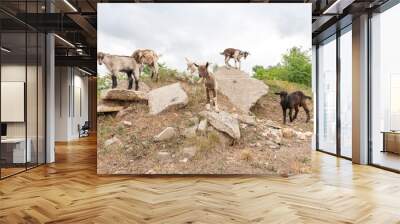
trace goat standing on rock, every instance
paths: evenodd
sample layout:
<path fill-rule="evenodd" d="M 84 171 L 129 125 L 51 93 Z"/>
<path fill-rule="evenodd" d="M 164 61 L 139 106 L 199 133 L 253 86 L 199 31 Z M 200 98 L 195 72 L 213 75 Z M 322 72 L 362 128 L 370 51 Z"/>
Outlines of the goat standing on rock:
<path fill-rule="evenodd" d="M 241 58 L 247 59 L 246 58 L 249 54 L 250 56 L 250 53 L 246 51 L 242 51 L 238 49 L 231 48 L 227 48 L 221 53 L 220 54 L 225 56 L 225 62 L 226 66 L 231 67 L 233 67 L 229 64 L 229 60 L 232 59 L 234 59 L 235 63 L 235 68 L 241 69 Z M 239 67 L 237 67 L 237 62 L 239 65 Z"/>
<path fill-rule="evenodd" d="M 133 77 L 135 79 L 135 90 L 138 90 L 139 84 L 138 86 L 139 78 L 139 66 L 133 58 L 128 56 L 124 56 L 112 55 L 100 52 L 97 54 L 97 58 L 99 65 L 105 64 L 106 68 L 111 72 L 112 84 L 112 88 L 116 88 L 117 86 L 117 78 L 116 76 L 118 72 L 123 72 L 127 74 L 128 78 L 128 89 L 132 89 L 133 84 Z"/>
<path fill-rule="evenodd" d="M 280 91 L 282 92 L 275 93 L 275 94 L 280 96 L 280 103 L 282 108 L 283 114 L 283 121 L 285 125 L 286 123 L 286 112 L 288 108 L 289 110 L 289 116 L 290 122 L 293 122 L 297 117 L 299 111 L 299 107 L 303 107 L 303 108 L 307 115 L 307 119 L 306 121 L 307 123 L 310 119 L 310 111 L 307 106 L 306 101 L 308 99 L 313 99 L 309 96 L 307 96 L 301 91 L 296 91 L 289 94 L 285 91 Z M 293 118 L 292 113 L 294 108 L 295 112 L 294 116 Z"/>
<path fill-rule="evenodd" d="M 200 83 L 204 80 L 205 80 L 205 86 L 206 90 L 207 102 L 214 106 L 215 110 L 218 111 L 217 98 L 217 82 L 213 74 L 208 71 L 209 62 L 208 64 L 208 62 L 204 65 L 199 65 L 195 63 L 194 64 L 198 69 L 200 80 L 197 82 Z M 214 93 L 213 94 L 213 98 L 211 101 L 210 96 L 210 92 Z"/>
<path fill-rule="evenodd" d="M 156 81 L 158 81 L 158 75 L 159 71 L 158 60 L 161 55 L 156 54 L 155 51 L 148 49 L 138 49 L 131 55 L 140 66 L 139 71 L 139 76 L 143 70 L 145 64 L 146 65 L 148 66 L 151 72 L 151 78 L 153 79 L 154 75 L 156 77 Z"/>

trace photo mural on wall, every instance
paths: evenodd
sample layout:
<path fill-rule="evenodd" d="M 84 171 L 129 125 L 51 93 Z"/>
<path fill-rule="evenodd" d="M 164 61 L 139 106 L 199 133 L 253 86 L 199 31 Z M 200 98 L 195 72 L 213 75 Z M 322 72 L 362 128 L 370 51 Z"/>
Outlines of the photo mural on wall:
<path fill-rule="evenodd" d="M 311 82 L 311 4 L 217 4 L 213 3 L 189 4 L 164 4 L 102 3 L 98 6 L 98 108 L 98 163 L 98 174 L 270 174 L 286 176 L 310 172 L 311 145 L 313 133 L 313 104 Z"/>

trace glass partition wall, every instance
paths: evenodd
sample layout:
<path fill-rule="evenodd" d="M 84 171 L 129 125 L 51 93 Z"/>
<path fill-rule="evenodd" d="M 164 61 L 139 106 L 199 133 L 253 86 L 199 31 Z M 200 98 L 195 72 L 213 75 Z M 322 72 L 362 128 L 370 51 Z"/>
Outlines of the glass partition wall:
<path fill-rule="evenodd" d="M 0 88 L 1 92 L 0 103 L 1 138 L 0 151 L 0 178 L 2 179 L 15 174 L 45 163 L 45 51 L 45 36 L 44 34 L 25 24 L 15 21 L 12 31 L 6 27 L 0 27 L 0 45 L 1 49 L 0 64 Z M 31 2 L 28 9 L 24 2 L 20 2 L 19 6 L 31 12 L 35 12 L 30 10 L 38 10 Z M 7 19 L 12 22 L 14 18 L 0 12 L 0 19 Z"/>
<path fill-rule="evenodd" d="M 372 142 L 370 152 L 370 162 L 374 165 L 398 171 L 400 171 L 400 102 L 398 97 L 400 94 L 400 64 L 399 58 L 400 46 L 399 42 L 400 38 L 400 33 L 398 27 L 398 23 L 400 20 L 400 3 L 381 13 L 374 14 L 371 19 L 371 65 L 370 92 L 370 137 Z"/>
<path fill-rule="evenodd" d="M 352 157 L 352 78 L 352 43 L 351 25 L 350 25 L 318 44 L 316 57 L 317 63 L 317 103 L 317 150 L 349 159 Z"/>

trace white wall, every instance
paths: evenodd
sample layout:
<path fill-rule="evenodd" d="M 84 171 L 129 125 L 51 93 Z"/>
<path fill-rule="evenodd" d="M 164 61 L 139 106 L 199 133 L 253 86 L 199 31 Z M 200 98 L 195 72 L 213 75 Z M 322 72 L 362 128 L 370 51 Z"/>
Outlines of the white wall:
<path fill-rule="evenodd" d="M 79 138 L 78 125 L 83 125 L 88 119 L 88 78 L 76 68 L 68 67 L 56 67 L 56 76 L 55 107 L 55 124 L 56 128 L 55 137 L 55 141 L 69 141 Z M 81 106 L 81 112 L 80 114 L 79 106 Z"/>

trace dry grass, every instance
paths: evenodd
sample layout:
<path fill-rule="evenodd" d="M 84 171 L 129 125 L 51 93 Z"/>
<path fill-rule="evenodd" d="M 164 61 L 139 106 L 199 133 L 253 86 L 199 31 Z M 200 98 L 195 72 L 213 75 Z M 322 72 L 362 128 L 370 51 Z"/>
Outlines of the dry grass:
<path fill-rule="evenodd" d="M 226 136 L 214 130 L 208 131 L 206 135 L 199 135 L 193 138 L 185 138 L 181 135 L 167 142 L 154 142 L 153 137 L 167 127 L 174 127 L 180 135 L 185 128 L 195 125 L 191 119 L 204 109 L 206 103 L 205 90 L 203 85 L 180 82 L 189 97 L 189 104 L 184 108 L 171 110 L 155 116 L 149 115 L 147 105 L 134 103 L 127 106 L 129 113 L 118 118 L 114 115 L 98 116 L 98 168 L 100 173 L 119 173 L 142 174 L 151 170 L 155 173 L 164 174 L 194 174 L 198 173 L 211 174 L 274 174 L 287 175 L 308 172 L 310 165 L 310 139 L 299 142 L 292 142 L 296 140 L 287 140 L 278 151 L 270 149 L 264 144 L 259 147 L 253 147 L 249 145 L 266 140 L 261 134 L 264 130 L 259 127 L 251 127 L 241 128 L 242 138 L 232 146 Z M 271 92 L 252 110 L 261 119 L 268 119 L 281 123 L 281 112 L 278 99 Z M 195 156 L 190 161 L 183 163 L 182 147 L 196 146 L 198 150 Z M 155 83 L 147 79 L 143 80 L 152 88 L 167 85 L 178 81 L 171 77 L 167 77 Z M 218 95 L 220 109 L 230 112 L 235 112 L 232 105 L 225 96 Z M 312 130 L 312 123 L 307 124 L 303 123 L 304 116 L 301 112 L 298 119 L 292 126 L 305 131 Z M 159 161 L 156 154 L 162 150 L 170 153 L 171 157 L 168 161 Z M 105 148 L 103 143 L 114 136 L 122 142 Z M 126 126 L 122 125 L 123 120 L 130 121 L 133 126 Z"/>

